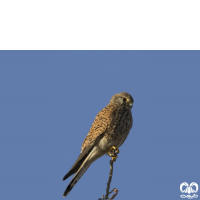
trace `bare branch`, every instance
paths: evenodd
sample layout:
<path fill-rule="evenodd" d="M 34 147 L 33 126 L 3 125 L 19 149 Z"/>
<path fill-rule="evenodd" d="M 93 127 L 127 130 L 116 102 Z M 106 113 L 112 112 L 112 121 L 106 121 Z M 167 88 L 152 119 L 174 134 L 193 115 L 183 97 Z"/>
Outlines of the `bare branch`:
<path fill-rule="evenodd" d="M 118 156 L 116 155 L 119 153 L 119 149 L 114 146 L 113 146 L 109 148 L 108 154 L 112 159 L 110 161 L 110 167 L 109 178 L 107 184 L 106 193 L 105 197 L 104 195 L 102 195 L 102 199 L 99 199 L 97 200 L 107 200 L 107 199 L 111 200 L 115 198 L 118 193 L 118 191 L 115 187 L 112 191 L 109 192 L 110 188 L 110 186 L 113 174 L 113 162 L 115 162 Z M 111 198 L 108 198 L 109 194 L 110 194 L 114 191 L 115 192 Z"/>
<path fill-rule="evenodd" d="M 118 190 L 115 188 L 112 190 L 115 192 L 111 198 L 108 199 L 110 200 L 114 199 L 117 195 L 118 194 Z"/>
<path fill-rule="evenodd" d="M 112 180 L 113 170 L 113 160 L 110 160 L 110 167 L 109 178 L 107 184 L 106 192 L 105 199 L 108 199 L 108 195 L 111 194 L 109 192 L 111 180 Z"/>

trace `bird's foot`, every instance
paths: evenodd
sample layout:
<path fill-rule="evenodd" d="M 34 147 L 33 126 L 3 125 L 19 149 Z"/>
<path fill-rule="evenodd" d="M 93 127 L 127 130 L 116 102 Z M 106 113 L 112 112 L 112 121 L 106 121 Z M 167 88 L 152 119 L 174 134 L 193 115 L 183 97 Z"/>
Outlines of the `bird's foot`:
<path fill-rule="evenodd" d="M 108 155 L 112 158 L 113 162 L 114 160 L 115 162 L 118 157 L 117 154 L 119 153 L 119 149 L 117 147 L 113 146 L 111 146 L 108 151 Z"/>

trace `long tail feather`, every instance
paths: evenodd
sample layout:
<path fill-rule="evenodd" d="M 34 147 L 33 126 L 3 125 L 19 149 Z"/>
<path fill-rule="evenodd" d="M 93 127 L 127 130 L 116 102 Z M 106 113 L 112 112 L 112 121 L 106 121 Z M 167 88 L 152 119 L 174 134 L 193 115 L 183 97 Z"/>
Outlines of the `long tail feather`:
<path fill-rule="evenodd" d="M 75 185 L 83 175 L 89 167 L 90 165 L 86 166 L 83 166 L 80 170 L 80 172 L 79 170 L 70 182 L 65 191 L 63 195 L 63 197 L 66 197 Z"/>
<path fill-rule="evenodd" d="M 79 180 L 83 175 L 89 167 L 91 165 L 87 162 L 90 156 L 90 154 L 89 154 L 84 161 L 78 170 L 73 178 L 70 182 L 63 195 L 63 197 L 66 197 L 70 191 L 71 191 L 74 186 Z"/>
<path fill-rule="evenodd" d="M 63 181 L 67 179 L 67 178 L 77 172 L 84 161 L 89 154 L 93 149 L 93 147 L 89 147 L 85 149 L 79 156 L 76 161 L 67 174 L 63 177 Z"/>
<path fill-rule="evenodd" d="M 105 153 L 103 150 L 102 152 L 96 147 L 95 146 L 96 142 L 99 141 L 100 137 L 101 139 L 103 135 L 101 133 L 101 135 L 97 137 L 97 138 L 93 144 L 91 147 L 91 145 L 86 148 L 79 156 L 77 160 L 72 167 L 68 173 L 64 176 L 63 181 L 71 175 L 75 173 L 76 173 L 70 182 L 65 191 L 63 194 L 63 197 L 66 197 L 75 185 L 83 175 L 92 163 L 93 162 L 97 159 L 105 154 Z"/>

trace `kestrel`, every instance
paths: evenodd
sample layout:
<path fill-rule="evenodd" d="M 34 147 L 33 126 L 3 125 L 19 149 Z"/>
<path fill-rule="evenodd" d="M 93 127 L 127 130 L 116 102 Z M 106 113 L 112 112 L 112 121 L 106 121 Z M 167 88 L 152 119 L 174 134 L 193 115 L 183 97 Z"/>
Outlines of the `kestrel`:
<path fill-rule="evenodd" d="M 133 120 L 131 111 L 132 105 L 134 101 L 131 95 L 127 93 L 124 92 L 113 95 L 108 105 L 99 112 L 96 117 L 92 125 L 88 134 L 83 142 L 81 152 L 79 156 L 74 164 L 69 171 L 64 177 L 63 180 L 65 180 L 73 174 L 75 174 L 71 181 L 64 192 L 63 197 L 67 196 L 74 186 L 86 171 L 93 162 L 105 154 L 107 154 L 111 146 L 113 146 L 117 148 L 121 146 L 124 142 L 128 135 L 133 123 Z"/>

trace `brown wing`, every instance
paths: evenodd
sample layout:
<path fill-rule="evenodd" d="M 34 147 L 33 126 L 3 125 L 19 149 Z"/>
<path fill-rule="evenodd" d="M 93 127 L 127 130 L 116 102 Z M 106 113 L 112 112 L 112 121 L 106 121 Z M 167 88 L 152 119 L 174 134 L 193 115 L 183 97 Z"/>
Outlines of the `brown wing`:
<path fill-rule="evenodd" d="M 77 172 L 79 168 L 82 164 L 93 148 L 96 143 L 97 142 L 98 142 L 101 137 L 101 134 L 100 136 L 95 139 L 97 140 L 94 140 L 92 144 L 85 148 L 84 151 L 82 151 L 74 164 L 69 171 L 63 178 L 63 180 L 65 180 L 70 176 Z"/>
<path fill-rule="evenodd" d="M 74 164 L 69 171 L 64 177 L 63 180 L 67 179 L 68 177 L 77 172 L 77 171 L 83 162 L 94 146 L 101 138 L 106 130 L 110 127 L 112 121 L 112 117 L 114 109 L 115 108 L 111 105 L 109 105 L 107 106 L 99 112 L 94 121 L 92 125 L 88 134 L 83 142 L 81 152 L 79 156 Z"/>
<path fill-rule="evenodd" d="M 115 107 L 113 105 L 109 104 L 99 112 L 96 117 L 92 125 L 88 134 L 83 142 L 81 152 L 83 152 L 88 146 L 92 145 L 94 141 L 95 141 L 97 137 L 104 133 L 110 126 L 112 122 L 112 118 L 113 112 L 115 109 Z"/>

